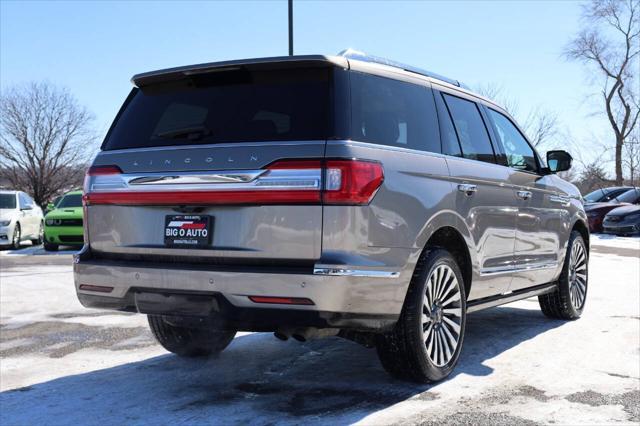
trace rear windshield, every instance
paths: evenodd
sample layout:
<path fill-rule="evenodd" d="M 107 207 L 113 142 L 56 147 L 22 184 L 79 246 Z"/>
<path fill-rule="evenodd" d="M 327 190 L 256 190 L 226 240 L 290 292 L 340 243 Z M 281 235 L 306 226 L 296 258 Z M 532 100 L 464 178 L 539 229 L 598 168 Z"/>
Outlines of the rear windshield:
<path fill-rule="evenodd" d="M 0 208 L 5 209 L 15 209 L 16 207 L 16 198 L 15 194 L 0 194 Z"/>
<path fill-rule="evenodd" d="M 72 195 L 67 195 L 63 197 L 57 205 L 56 207 L 59 208 L 68 208 L 81 207 L 82 205 L 82 198 L 81 194 L 70 194 Z"/>
<path fill-rule="evenodd" d="M 103 146 L 105 150 L 176 145 L 208 144 L 226 142 L 284 141 L 293 140 L 319 140 L 327 138 L 329 115 L 329 68 L 284 69 L 286 70 L 251 71 L 244 69 L 216 72 L 192 76 L 183 80 L 149 86 L 134 90 L 111 130 Z"/>

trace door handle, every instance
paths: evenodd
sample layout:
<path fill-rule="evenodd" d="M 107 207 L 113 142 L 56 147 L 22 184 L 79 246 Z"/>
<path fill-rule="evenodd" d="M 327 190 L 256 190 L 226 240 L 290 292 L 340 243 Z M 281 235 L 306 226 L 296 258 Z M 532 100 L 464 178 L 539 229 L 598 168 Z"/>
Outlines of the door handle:
<path fill-rule="evenodd" d="M 568 197 L 553 195 L 551 196 L 549 196 L 549 201 L 553 203 L 561 204 L 561 205 L 565 206 L 570 204 L 570 200 Z"/>
<path fill-rule="evenodd" d="M 472 184 L 459 184 L 458 187 L 458 191 L 465 193 L 468 196 L 470 196 L 477 192 L 477 186 Z"/>
<path fill-rule="evenodd" d="M 530 191 L 526 191 L 520 190 L 522 191 L 517 191 L 517 196 L 522 199 L 525 200 L 527 200 L 531 198 L 532 197 L 532 193 Z"/>

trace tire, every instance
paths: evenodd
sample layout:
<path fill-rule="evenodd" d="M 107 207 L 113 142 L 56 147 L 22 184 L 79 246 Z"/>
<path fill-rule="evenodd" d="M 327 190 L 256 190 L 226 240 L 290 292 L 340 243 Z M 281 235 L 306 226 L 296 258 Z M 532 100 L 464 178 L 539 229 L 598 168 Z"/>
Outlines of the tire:
<path fill-rule="evenodd" d="M 41 223 L 39 229 L 38 238 L 36 239 L 32 239 L 31 241 L 34 246 L 40 245 L 43 243 L 44 239 L 44 226 L 42 222 Z"/>
<path fill-rule="evenodd" d="M 399 320 L 392 331 L 377 337 L 376 346 L 379 358 L 386 371 L 395 377 L 421 383 L 430 383 L 439 381 L 447 377 L 454 369 L 458 361 L 462 346 L 466 321 L 466 297 L 463 278 L 460 269 L 452 255 L 444 249 L 434 248 L 426 251 L 416 266 Z M 443 294 L 439 294 L 438 288 L 447 288 Z M 456 340 L 455 346 L 449 338 Z M 443 308 L 447 309 L 450 313 L 444 313 Z M 451 325 L 452 321 L 456 326 Z"/>
<path fill-rule="evenodd" d="M 59 247 L 57 244 L 50 243 L 45 240 L 44 243 L 44 247 L 45 251 L 58 251 Z"/>
<path fill-rule="evenodd" d="M 21 245 L 21 228 L 19 223 L 16 223 L 13 234 L 10 248 L 16 250 L 20 249 Z"/>
<path fill-rule="evenodd" d="M 544 315 L 552 319 L 574 320 L 579 318 L 583 312 L 586 301 L 588 286 L 588 252 L 584 240 L 579 232 L 574 230 L 571 234 L 568 244 L 567 251 L 562 271 L 558 280 L 558 288 L 552 293 L 545 294 L 538 297 L 540 306 Z"/>
<path fill-rule="evenodd" d="M 190 327 L 174 325 L 167 322 L 163 316 L 157 315 L 148 315 L 148 321 L 152 332 L 156 340 L 168 351 L 183 357 L 201 357 L 219 353 L 225 349 L 231 342 L 235 336 L 236 330 L 217 330 L 209 328 Z"/>

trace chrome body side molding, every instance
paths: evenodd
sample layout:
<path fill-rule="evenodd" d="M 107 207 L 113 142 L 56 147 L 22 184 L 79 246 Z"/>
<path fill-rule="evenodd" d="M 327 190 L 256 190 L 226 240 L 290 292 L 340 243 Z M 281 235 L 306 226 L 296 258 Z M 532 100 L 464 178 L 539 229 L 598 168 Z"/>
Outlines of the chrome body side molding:
<path fill-rule="evenodd" d="M 313 275 L 338 276 L 352 276 L 359 277 L 382 278 L 397 278 L 400 276 L 400 272 L 396 271 L 383 271 L 379 270 L 357 269 L 351 269 L 331 267 L 326 267 L 318 265 L 314 268 Z"/>
<path fill-rule="evenodd" d="M 489 276 L 501 274 L 523 272 L 528 272 L 537 270 L 554 269 L 558 267 L 558 262 L 546 262 L 544 263 L 539 263 L 531 264 L 520 266 L 516 265 L 505 267 L 502 266 L 498 267 L 483 268 L 479 271 L 481 276 Z"/>

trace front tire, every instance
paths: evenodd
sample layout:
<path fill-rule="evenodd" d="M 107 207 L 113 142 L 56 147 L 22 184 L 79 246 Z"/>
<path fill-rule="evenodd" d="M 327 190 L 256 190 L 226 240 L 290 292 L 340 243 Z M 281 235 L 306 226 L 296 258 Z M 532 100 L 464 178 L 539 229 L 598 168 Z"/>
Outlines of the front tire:
<path fill-rule="evenodd" d="M 225 349 L 231 342 L 235 336 L 236 330 L 217 330 L 206 327 L 190 327 L 170 323 L 162 315 L 148 315 L 148 321 L 152 332 L 157 341 L 168 351 L 183 357 L 196 357 L 207 356 L 218 353 Z"/>
<path fill-rule="evenodd" d="M 588 287 L 588 252 L 584 240 L 579 232 L 573 231 L 570 236 L 562 272 L 558 280 L 558 288 L 552 293 L 539 296 L 539 303 L 542 311 L 545 316 L 556 319 L 573 320 L 578 319 L 581 315 L 585 306 Z"/>
<path fill-rule="evenodd" d="M 376 344 L 378 355 L 385 370 L 395 377 L 421 383 L 429 383 L 439 381 L 447 377 L 454 369 L 458 361 L 462 346 L 466 321 L 466 297 L 463 278 L 455 259 L 448 251 L 441 249 L 432 249 L 425 252 L 418 263 L 411 282 L 400 318 L 393 331 L 378 337 Z"/>
<path fill-rule="evenodd" d="M 17 250 L 20 249 L 21 237 L 21 228 L 19 223 L 16 223 L 14 230 L 13 237 L 12 235 L 11 249 Z"/>

